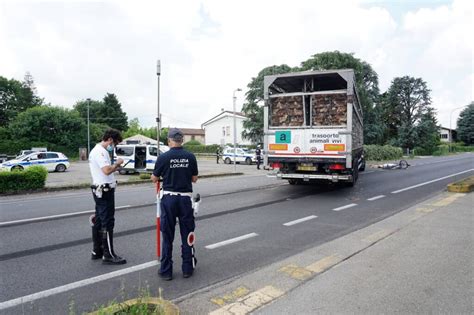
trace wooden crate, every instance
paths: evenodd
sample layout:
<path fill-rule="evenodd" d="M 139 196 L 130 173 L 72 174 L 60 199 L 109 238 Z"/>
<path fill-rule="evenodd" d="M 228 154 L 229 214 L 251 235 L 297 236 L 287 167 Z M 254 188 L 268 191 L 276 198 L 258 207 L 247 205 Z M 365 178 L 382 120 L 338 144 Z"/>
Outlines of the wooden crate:
<path fill-rule="evenodd" d="M 301 96 L 285 96 L 271 99 L 271 126 L 303 126 L 304 122 L 303 97 Z"/>
<path fill-rule="evenodd" d="M 312 122 L 313 126 L 345 126 L 347 123 L 347 94 L 321 94 L 319 95 L 313 95 L 311 98 Z"/>

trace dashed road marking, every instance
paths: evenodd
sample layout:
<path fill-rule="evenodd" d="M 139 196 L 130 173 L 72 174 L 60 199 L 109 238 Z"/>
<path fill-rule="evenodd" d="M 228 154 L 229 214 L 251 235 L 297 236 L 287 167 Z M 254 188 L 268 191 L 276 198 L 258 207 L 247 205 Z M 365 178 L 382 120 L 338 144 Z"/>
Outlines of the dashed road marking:
<path fill-rule="evenodd" d="M 294 264 L 289 264 L 279 269 L 278 271 L 286 274 L 290 277 L 294 279 L 303 281 L 309 278 L 313 275 L 313 272 L 305 268 L 298 266 Z"/>
<path fill-rule="evenodd" d="M 439 207 L 446 206 L 450 204 L 460 197 L 462 197 L 462 195 L 460 194 L 452 194 L 447 197 L 440 200 L 432 204 L 434 206 Z"/>
<path fill-rule="evenodd" d="M 414 211 L 421 213 L 429 213 L 434 211 L 434 209 L 432 208 L 420 207 L 422 208 L 416 208 L 416 210 Z"/>
<path fill-rule="evenodd" d="M 75 289 L 120 276 L 145 269 L 156 266 L 160 264 L 158 261 L 152 261 L 147 263 L 146 263 L 119 270 L 98 276 L 82 280 L 65 285 L 50 289 L 25 296 L 0 303 L 0 310 L 8 309 L 9 308 L 20 305 L 20 304 L 32 302 L 39 299 L 62 293 Z"/>
<path fill-rule="evenodd" d="M 469 172 L 474 171 L 474 169 L 470 169 L 468 170 L 467 170 L 453 174 L 439 178 L 425 182 L 415 185 L 404 188 L 399 190 L 393 191 L 390 193 L 395 194 L 402 192 L 416 188 L 433 183 L 439 181 L 452 177 L 463 174 Z"/>
<path fill-rule="evenodd" d="M 285 226 L 290 226 L 303 222 L 313 219 L 317 218 L 317 216 L 313 215 L 309 216 L 303 218 L 288 222 L 283 224 Z"/>
<path fill-rule="evenodd" d="M 380 195 L 370 198 L 366 199 L 369 201 L 374 201 L 385 197 L 385 195 Z"/>
<path fill-rule="evenodd" d="M 248 234 L 234 238 L 220 242 L 213 244 L 205 246 L 205 248 L 209 249 L 213 249 L 227 245 L 241 241 L 247 239 L 258 236 L 258 234 L 256 233 L 250 233 Z"/>
<path fill-rule="evenodd" d="M 306 269 L 312 272 L 316 273 L 320 273 L 335 265 L 341 261 L 342 259 L 337 255 L 332 255 L 324 258 L 314 263 L 307 266 Z"/>
<path fill-rule="evenodd" d="M 355 203 L 351 203 L 353 204 L 350 204 L 336 208 L 332 209 L 334 211 L 338 211 L 342 210 L 356 206 L 358 205 Z"/>
<path fill-rule="evenodd" d="M 230 292 L 223 295 L 224 296 L 219 296 L 212 298 L 211 297 L 211 302 L 220 306 L 223 306 L 231 302 L 235 302 L 238 299 L 250 293 L 250 290 L 244 286 L 241 286 Z"/>
<path fill-rule="evenodd" d="M 241 314 L 247 314 L 253 311 L 266 304 L 267 304 L 283 295 L 285 292 L 273 286 L 267 286 L 245 296 L 241 298 L 236 302 L 226 305 L 216 310 L 209 313 L 211 315 L 218 315 Z"/>

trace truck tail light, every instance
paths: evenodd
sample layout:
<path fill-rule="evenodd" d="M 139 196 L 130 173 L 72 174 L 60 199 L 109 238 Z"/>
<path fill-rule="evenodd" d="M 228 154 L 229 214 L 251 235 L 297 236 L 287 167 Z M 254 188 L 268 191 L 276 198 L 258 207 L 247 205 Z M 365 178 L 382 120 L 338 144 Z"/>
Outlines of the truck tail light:
<path fill-rule="evenodd" d="M 272 163 L 271 166 L 273 169 L 278 169 L 282 168 L 282 164 L 280 163 Z"/>
<path fill-rule="evenodd" d="M 330 166 L 329 164 L 329 169 L 332 170 L 344 170 L 345 168 L 346 167 L 342 164 L 331 164 Z"/>

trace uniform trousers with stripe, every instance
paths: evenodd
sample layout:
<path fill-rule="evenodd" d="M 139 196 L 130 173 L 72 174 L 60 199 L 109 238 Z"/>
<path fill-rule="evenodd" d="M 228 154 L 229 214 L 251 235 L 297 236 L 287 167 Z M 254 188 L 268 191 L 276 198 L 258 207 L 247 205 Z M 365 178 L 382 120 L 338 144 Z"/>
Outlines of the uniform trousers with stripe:
<path fill-rule="evenodd" d="M 168 276 L 173 274 L 173 265 L 172 254 L 176 223 L 176 219 L 178 218 L 181 237 L 182 269 L 183 274 L 189 274 L 193 272 L 195 266 L 194 253 L 194 249 L 193 245 L 188 243 L 189 236 L 195 229 L 195 220 L 190 196 L 174 195 L 165 194 L 161 200 L 161 221 L 162 243 L 162 253 L 160 270 L 160 274 Z"/>

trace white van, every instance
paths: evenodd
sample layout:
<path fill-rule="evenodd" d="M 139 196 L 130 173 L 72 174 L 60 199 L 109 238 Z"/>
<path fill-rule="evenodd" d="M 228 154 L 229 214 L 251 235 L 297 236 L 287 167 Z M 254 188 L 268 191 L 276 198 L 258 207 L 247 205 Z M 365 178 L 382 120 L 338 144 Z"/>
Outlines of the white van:
<path fill-rule="evenodd" d="M 124 160 L 124 167 L 119 170 L 119 174 L 124 174 L 140 172 L 152 171 L 155 165 L 157 157 L 157 146 L 155 145 L 123 144 L 125 145 L 117 145 L 115 149 L 114 159 L 120 158 Z M 167 152 L 170 148 L 168 146 L 160 144 L 160 154 Z"/>

